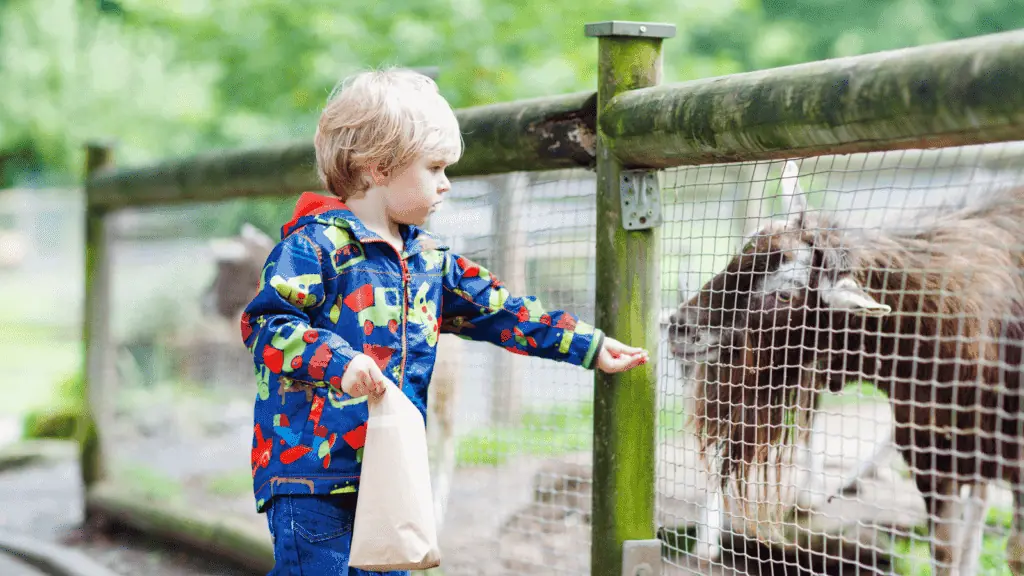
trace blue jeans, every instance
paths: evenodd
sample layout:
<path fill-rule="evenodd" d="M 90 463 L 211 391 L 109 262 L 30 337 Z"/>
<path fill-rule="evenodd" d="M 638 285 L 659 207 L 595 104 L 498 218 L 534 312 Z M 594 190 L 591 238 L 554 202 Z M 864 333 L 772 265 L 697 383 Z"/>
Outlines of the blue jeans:
<path fill-rule="evenodd" d="M 277 495 L 265 512 L 274 547 L 275 566 L 267 576 L 367 576 L 372 575 L 409 576 L 409 571 L 370 572 L 348 567 L 355 510 L 355 498 L 351 495 L 339 496 L 317 495 Z"/>

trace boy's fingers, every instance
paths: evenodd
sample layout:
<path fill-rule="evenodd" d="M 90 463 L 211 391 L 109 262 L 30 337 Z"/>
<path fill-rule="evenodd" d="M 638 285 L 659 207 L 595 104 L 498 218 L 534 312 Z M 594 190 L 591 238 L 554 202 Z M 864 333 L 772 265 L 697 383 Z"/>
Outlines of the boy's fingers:
<path fill-rule="evenodd" d="M 375 395 L 379 397 L 385 393 L 387 380 L 383 373 L 375 363 L 369 368 L 369 375 L 372 384 L 368 390 L 372 390 Z"/>
<path fill-rule="evenodd" d="M 362 381 L 365 395 L 374 394 L 379 395 L 381 386 L 380 383 L 381 376 L 379 376 L 379 371 L 380 370 L 375 370 L 375 366 L 369 369 L 365 374 Z M 377 374 L 373 373 L 376 371 Z"/>
<path fill-rule="evenodd" d="M 379 391 L 383 390 L 385 385 L 385 377 L 382 372 L 376 364 L 373 364 L 370 368 L 369 374 L 372 381 L 375 389 Z"/>
<path fill-rule="evenodd" d="M 629 346 L 614 339 L 611 346 L 609 346 L 609 351 L 616 357 L 624 353 L 627 354 L 636 354 L 647 353 L 644 349 L 639 347 Z"/>

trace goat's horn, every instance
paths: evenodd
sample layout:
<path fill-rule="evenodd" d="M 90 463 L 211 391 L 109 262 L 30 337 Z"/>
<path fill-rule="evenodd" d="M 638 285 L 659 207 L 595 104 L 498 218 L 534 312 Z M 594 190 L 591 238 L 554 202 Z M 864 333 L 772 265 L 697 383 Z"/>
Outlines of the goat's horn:
<path fill-rule="evenodd" d="M 797 217 L 806 210 L 807 206 L 798 180 L 799 172 L 799 168 L 795 162 L 788 159 L 785 163 L 782 174 L 781 181 L 784 209 L 787 214 L 793 217 Z"/>
<path fill-rule="evenodd" d="M 822 299 L 833 309 L 849 311 L 854 314 L 879 317 L 887 315 L 891 312 L 891 307 L 877 301 L 864 291 L 858 283 L 850 278 L 844 278 L 831 288 L 822 291 Z"/>

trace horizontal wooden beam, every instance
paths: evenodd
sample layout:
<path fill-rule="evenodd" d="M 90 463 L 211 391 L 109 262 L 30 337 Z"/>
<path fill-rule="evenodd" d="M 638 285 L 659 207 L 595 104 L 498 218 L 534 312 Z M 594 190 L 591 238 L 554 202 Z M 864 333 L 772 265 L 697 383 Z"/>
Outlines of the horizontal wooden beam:
<path fill-rule="evenodd" d="M 546 97 L 456 110 L 463 133 L 466 148 L 463 158 L 448 171 L 453 176 L 474 176 L 522 171 L 535 171 L 585 167 L 590 168 L 595 165 L 596 143 L 596 92 L 586 92 L 553 97 Z"/>
<path fill-rule="evenodd" d="M 261 526 L 260 518 L 254 514 L 252 523 L 245 522 L 237 517 L 189 508 L 185 505 L 162 500 L 156 500 L 123 484 L 105 482 L 96 485 L 85 493 L 86 506 L 92 516 L 112 526 L 123 527 L 167 543 L 221 559 L 238 566 L 262 573 L 272 569 L 274 565 L 273 549 L 269 535 Z"/>
<path fill-rule="evenodd" d="M 628 167 L 666 168 L 672 166 L 775 159 L 859 152 L 965 145 L 1024 139 L 1024 29 L 910 48 L 647 88 L 623 93 L 609 102 L 601 117 L 601 128 L 613 153 Z"/>
<path fill-rule="evenodd" d="M 315 168 L 315 157 L 311 140 L 257 148 L 210 153 L 150 166 L 102 171 L 85 181 L 89 206 L 105 209 L 189 202 L 210 202 L 240 197 L 262 197 L 294 195 L 302 191 L 320 189 Z M 465 152 L 460 161 L 448 170 L 451 177 L 463 177 L 529 170 L 549 170 L 594 166 L 596 97 L 592 91 L 460 109 L 456 110 L 465 141 Z"/>

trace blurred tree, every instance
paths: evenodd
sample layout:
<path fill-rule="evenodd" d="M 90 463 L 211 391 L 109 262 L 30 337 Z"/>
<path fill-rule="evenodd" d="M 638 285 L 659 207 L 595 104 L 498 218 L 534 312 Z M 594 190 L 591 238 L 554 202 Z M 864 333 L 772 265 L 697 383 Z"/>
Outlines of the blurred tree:
<path fill-rule="evenodd" d="M 590 6 L 537 0 L 400 0 L 346 3 L 345 7 L 316 1 L 206 0 L 0 0 L 0 183 L 78 179 L 81 143 L 94 137 L 111 137 L 119 143 L 118 162 L 131 164 L 206 150 L 309 137 L 321 105 L 339 79 L 361 68 L 386 65 L 439 66 L 441 91 L 458 107 L 590 89 L 596 84 L 596 46 L 581 33 L 586 22 L 611 19 L 675 22 L 679 35 L 665 45 L 665 81 L 671 82 L 927 43 L 1022 27 L 1024 15 L 1013 0 L 883 0 L 700 0 L 682 4 L 669 0 L 614 0 Z"/>

